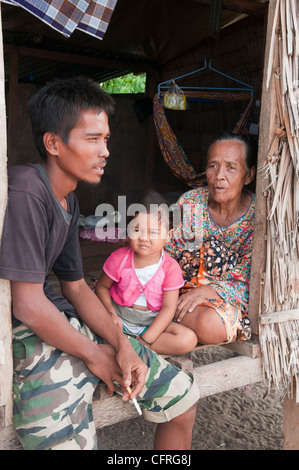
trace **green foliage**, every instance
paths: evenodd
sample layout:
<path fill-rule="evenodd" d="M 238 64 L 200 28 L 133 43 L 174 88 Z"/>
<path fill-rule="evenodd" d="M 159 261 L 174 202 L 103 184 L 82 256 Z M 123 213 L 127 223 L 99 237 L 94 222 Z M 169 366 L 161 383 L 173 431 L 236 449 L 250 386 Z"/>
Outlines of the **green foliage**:
<path fill-rule="evenodd" d="M 101 83 L 101 87 L 106 91 L 111 94 L 128 94 L 143 93 L 145 92 L 146 78 L 146 73 L 137 76 L 132 73 L 121 77 L 114 78 L 103 83 Z"/>

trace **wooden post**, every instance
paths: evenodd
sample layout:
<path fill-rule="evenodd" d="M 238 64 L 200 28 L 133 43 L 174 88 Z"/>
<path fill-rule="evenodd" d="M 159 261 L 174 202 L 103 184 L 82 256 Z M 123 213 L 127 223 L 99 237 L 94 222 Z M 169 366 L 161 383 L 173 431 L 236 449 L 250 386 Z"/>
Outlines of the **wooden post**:
<path fill-rule="evenodd" d="M 283 414 L 283 426 L 284 446 L 284 450 L 299 450 L 299 404 L 296 404 L 296 384 L 294 379 L 293 398 L 290 400 L 287 396 L 284 401 Z"/>
<path fill-rule="evenodd" d="M 265 182 L 263 173 L 257 171 L 256 196 L 256 206 L 254 228 L 252 260 L 250 286 L 249 309 L 249 316 L 254 334 L 258 334 L 258 318 L 260 314 L 262 287 L 265 265 L 266 243 L 265 239 L 266 229 L 266 211 L 264 193 Z M 257 170 L 262 168 L 265 162 L 272 138 L 279 121 L 276 107 L 275 88 L 272 78 L 268 88 L 266 82 L 269 57 L 269 52 L 271 44 L 271 36 L 275 11 L 275 0 L 270 0 L 268 10 L 268 14 L 266 38 L 262 92 L 261 103 L 261 110 L 259 128 L 259 137 Z"/>
<path fill-rule="evenodd" d="M 10 306 L 11 302 L 10 285 L 9 281 L 0 279 L 0 373 L 0 429 L 10 424 L 12 420 L 12 359 L 11 336 L 11 310 Z M 0 234 L 2 234 L 3 223 L 7 199 L 7 156 L 6 133 L 6 116 L 5 103 L 4 80 L 3 46 L 2 39 L 2 31 L 1 8 L 0 9 Z"/>

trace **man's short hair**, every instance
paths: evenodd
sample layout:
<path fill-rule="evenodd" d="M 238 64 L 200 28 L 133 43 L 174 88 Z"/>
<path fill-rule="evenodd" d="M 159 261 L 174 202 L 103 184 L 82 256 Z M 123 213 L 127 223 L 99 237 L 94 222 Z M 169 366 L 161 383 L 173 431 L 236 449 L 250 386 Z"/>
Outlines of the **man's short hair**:
<path fill-rule="evenodd" d="M 111 96 L 103 90 L 97 83 L 90 79 L 85 77 L 74 77 L 76 78 L 58 79 L 47 84 L 40 89 L 30 100 L 27 106 L 31 121 L 32 131 L 36 146 L 43 159 L 47 159 L 47 154 L 43 141 L 43 137 L 46 132 L 52 132 L 60 136 L 65 143 L 67 143 L 70 131 L 75 127 L 82 113 L 90 109 L 95 109 L 100 114 L 103 110 L 109 118 L 113 113 L 115 108 L 115 103 Z"/>

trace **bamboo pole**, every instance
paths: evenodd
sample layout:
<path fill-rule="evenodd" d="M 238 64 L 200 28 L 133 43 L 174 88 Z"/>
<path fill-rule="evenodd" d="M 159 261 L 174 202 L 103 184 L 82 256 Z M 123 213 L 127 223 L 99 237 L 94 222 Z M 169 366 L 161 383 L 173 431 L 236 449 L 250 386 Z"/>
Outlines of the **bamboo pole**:
<path fill-rule="evenodd" d="M 1 326 L 0 331 L 0 428 L 7 426 L 11 424 L 12 418 L 12 361 L 11 338 L 11 310 L 10 306 L 11 302 L 10 285 L 9 281 L 0 279 L 0 322 Z M 4 217 L 7 200 L 7 155 L 6 132 L 6 114 L 5 103 L 4 80 L 3 45 L 2 36 L 2 30 L 1 7 L 0 8 L 0 235 L 2 233 Z"/>

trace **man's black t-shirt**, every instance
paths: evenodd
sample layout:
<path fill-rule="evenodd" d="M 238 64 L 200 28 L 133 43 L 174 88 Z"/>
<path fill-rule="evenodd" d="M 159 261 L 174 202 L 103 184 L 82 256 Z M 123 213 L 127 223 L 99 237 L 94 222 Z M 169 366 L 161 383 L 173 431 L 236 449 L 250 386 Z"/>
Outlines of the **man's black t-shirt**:
<path fill-rule="evenodd" d="M 75 281 L 83 277 L 82 261 L 78 233 L 79 206 L 75 194 L 71 192 L 67 197 L 67 212 L 63 208 L 54 195 L 44 168 L 39 164 L 10 167 L 8 174 L 8 201 L 4 223 L 0 257 L 0 277 L 9 280 L 44 284 L 44 291 L 49 300 L 53 302 L 60 311 L 64 311 L 70 315 L 76 316 L 74 308 L 61 296 L 55 294 L 51 286 L 47 284 L 46 279 L 51 270 L 62 280 Z"/>

